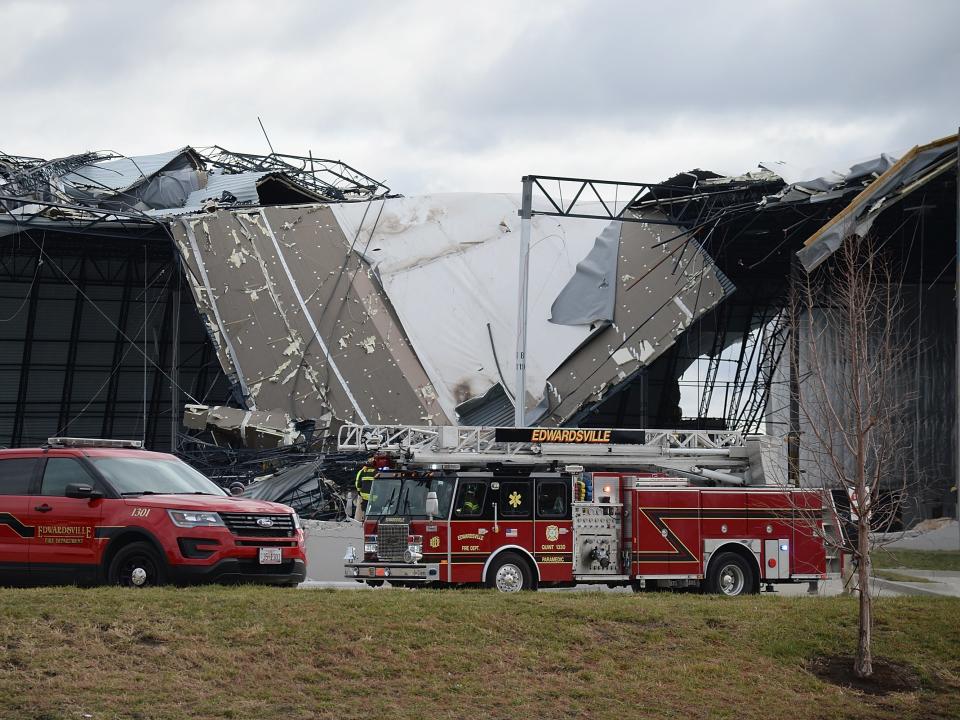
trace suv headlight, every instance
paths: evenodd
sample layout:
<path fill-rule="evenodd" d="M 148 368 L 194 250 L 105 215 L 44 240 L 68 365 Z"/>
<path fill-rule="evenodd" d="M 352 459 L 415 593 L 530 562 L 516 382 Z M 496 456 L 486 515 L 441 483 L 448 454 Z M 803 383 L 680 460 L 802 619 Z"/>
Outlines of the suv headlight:
<path fill-rule="evenodd" d="M 302 525 L 301 520 L 299 517 L 298 513 L 294 512 L 292 516 L 292 520 L 293 524 L 295 530 L 302 530 Z"/>
<path fill-rule="evenodd" d="M 218 513 L 214 512 L 199 511 L 167 510 L 169 516 L 171 520 L 177 527 L 188 528 L 216 526 L 223 526 L 224 524 Z"/>

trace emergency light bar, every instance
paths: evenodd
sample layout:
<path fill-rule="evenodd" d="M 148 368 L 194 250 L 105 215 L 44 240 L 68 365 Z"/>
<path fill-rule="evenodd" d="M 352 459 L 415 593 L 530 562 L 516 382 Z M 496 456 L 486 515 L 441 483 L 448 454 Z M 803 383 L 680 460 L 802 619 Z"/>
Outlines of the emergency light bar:
<path fill-rule="evenodd" d="M 136 440 L 112 439 L 82 438 L 66 437 L 49 437 L 47 445 L 59 447 L 117 448 L 142 449 L 143 445 L 142 441 Z"/>

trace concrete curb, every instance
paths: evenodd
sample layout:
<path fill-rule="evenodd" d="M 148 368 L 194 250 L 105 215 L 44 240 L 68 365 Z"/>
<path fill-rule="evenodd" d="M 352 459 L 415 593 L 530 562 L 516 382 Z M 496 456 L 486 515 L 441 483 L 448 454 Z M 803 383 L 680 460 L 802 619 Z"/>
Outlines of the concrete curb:
<path fill-rule="evenodd" d="M 926 570 L 921 570 L 906 568 L 888 568 L 894 572 L 901 572 L 918 577 L 931 578 L 937 578 L 960 579 L 960 571 Z"/>
<path fill-rule="evenodd" d="M 924 587 L 919 584 L 893 581 L 877 578 L 872 578 L 871 582 L 875 589 L 886 590 L 908 595 L 921 596 L 944 597 L 956 598 L 958 596 L 954 592 L 941 590 L 933 588 Z M 932 585 L 941 585 L 938 583 L 929 583 Z"/>

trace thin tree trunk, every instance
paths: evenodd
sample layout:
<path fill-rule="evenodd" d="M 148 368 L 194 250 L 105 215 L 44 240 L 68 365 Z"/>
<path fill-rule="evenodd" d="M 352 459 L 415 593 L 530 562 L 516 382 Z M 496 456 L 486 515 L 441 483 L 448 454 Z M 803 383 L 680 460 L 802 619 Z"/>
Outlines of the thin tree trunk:
<path fill-rule="evenodd" d="M 872 602 L 870 586 L 870 579 L 871 561 L 869 543 L 869 523 L 863 521 L 864 508 L 862 504 L 858 511 L 862 514 L 858 523 L 859 529 L 858 546 L 859 562 L 858 567 L 859 607 L 858 645 L 854 665 L 854 671 L 857 676 L 863 678 L 872 676 Z"/>

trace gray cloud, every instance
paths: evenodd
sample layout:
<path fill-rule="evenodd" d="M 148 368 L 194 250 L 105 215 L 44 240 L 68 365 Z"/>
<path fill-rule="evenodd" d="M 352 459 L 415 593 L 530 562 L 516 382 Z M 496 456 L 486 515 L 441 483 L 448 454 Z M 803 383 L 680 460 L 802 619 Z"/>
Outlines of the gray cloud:
<path fill-rule="evenodd" d="M 53 156 L 97 147 L 135 153 L 216 142 L 236 149 L 265 150 L 256 116 L 262 116 L 278 149 L 344 159 L 407 194 L 430 190 L 516 190 L 523 172 L 552 172 L 653 180 L 696 165 L 737 173 L 763 160 L 783 159 L 797 166 L 842 165 L 882 151 L 897 151 L 955 130 L 960 117 L 956 78 L 960 70 L 960 45 L 952 38 L 960 19 L 960 4 L 946 0 L 930 0 L 907 7 L 893 2 L 811 2 L 641 3 L 604 1 L 458 4 L 444 3 L 168 2 L 163 5 L 131 2 L 23 3 L 0 0 L 1 16 L 18 31 L 6 35 L 0 150 Z"/>

